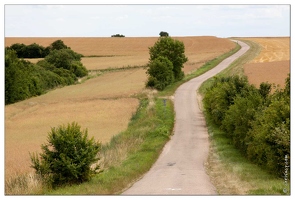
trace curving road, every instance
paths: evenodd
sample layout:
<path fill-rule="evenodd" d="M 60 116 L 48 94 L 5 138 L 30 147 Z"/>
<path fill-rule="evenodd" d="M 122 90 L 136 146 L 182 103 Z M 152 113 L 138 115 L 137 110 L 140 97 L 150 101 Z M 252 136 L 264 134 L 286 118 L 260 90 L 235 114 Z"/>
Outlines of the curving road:
<path fill-rule="evenodd" d="M 156 162 L 148 172 L 144 175 L 142 179 L 137 182 L 129 189 L 122 193 L 124 195 L 212 195 L 216 194 L 216 189 L 211 183 L 204 166 L 208 156 L 209 146 L 208 134 L 204 117 L 198 106 L 196 92 L 200 86 L 204 81 L 220 72 L 231 64 L 235 60 L 246 52 L 251 47 L 240 41 L 238 41 L 242 48 L 238 52 L 224 60 L 214 68 L 206 73 L 183 84 L 176 90 L 174 98 L 174 107 L 176 115 L 175 119 L 174 134 L 169 142 L 165 146 L 162 153 Z"/>

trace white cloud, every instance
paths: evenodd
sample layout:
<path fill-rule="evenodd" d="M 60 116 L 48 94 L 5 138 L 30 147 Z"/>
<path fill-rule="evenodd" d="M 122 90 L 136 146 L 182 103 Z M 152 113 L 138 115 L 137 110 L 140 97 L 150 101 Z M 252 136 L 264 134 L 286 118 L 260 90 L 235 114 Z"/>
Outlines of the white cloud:
<path fill-rule="evenodd" d="M 199 33 L 205 35 L 215 35 L 223 37 L 227 37 L 232 36 L 233 32 L 240 34 L 248 33 L 247 29 L 251 29 L 261 27 L 260 31 L 256 31 L 257 36 L 261 36 L 272 33 L 277 34 L 274 28 L 280 29 L 280 34 L 285 31 L 285 35 L 289 35 L 290 25 L 290 7 L 287 5 L 10 5 L 5 7 L 5 33 L 9 36 L 32 36 L 29 29 L 35 29 L 34 34 L 38 36 L 109 36 L 115 32 L 119 32 L 127 36 L 157 36 L 161 30 L 174 32 L 180 35 L 193 35 Z M 26 25 L 27 29 L 22 29 L 24 22 Z M 57 32 L 55 30 L 62 30 Z"/>

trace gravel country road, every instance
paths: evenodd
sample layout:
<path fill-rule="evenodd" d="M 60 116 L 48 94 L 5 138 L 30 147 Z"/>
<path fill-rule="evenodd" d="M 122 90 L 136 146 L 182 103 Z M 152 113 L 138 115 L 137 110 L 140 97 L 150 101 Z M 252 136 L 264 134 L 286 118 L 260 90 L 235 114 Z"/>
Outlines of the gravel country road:
<path fill-rule="evenodd" d="M 175 117 L 174 134 L 169 142 L 165 146 L 161 154 L 158 159 L 149 171 L 137 182 L 133 186 L 121 194 L 123 195 L 216 195 L 216 189 L 212 184 L 204 166 L 208 156 L 209 148 L 208 131 L 207 133 L 206 123 L 203 114 L 198 106 L 197 99 L 197 90 L 204 81 L 220 72 L 231 64 L 235 60 L 246 52 L 251 47 L 240 41 L 238 41 L 242 48 L 238 52 L 224 60 L 214 68 L 206 73 L 187 82 L 182 85 L 176 90 L 174 98 L 174 107 L 176 115 Z"/>

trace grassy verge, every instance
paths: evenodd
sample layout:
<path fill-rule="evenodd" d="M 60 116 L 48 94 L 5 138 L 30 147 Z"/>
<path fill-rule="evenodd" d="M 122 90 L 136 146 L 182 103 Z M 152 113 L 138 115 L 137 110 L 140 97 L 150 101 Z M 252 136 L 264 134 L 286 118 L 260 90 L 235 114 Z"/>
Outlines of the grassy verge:
<path fill-rule="evenodd" d="M 244 65 L 255 58 L 260 53 L 261 49 L 260 45 L 251 41 L 247 40 L 240 40 L 242 41 L 250 46 L 250 49 L 242 56 L 238 59 L 234 61 L 231 65 L 220 73 L 220 75 L 244 75 L 243 66 Z"/>
<path fill-rule="evenodd" d="M 235 148 L 230 139 L 226 137 L 224 132 L 220 131 L 216 126 L 215 127 L 207 115 L 206 120 L 208 128 L 211 146 L 207 166 L 207 171 L 219 194 L 229 195 L 236 194 L 240 195 L 243 194 L 260 195 L 265 194 L 269 195 L 280 194 L 290 194 L 290 181 L 275 177 L 260 167 L 252 163 L 248 160 Z M 251 48 L 245 55 L 238 59 L 225 70 L 221 72 L 218 76 L 226 76 L 236 74 L 243 75 L 243 65 L 254 58 L 260 52 L 260 47 L 256 44 L 250 41 L 245 41 Z M 209 79 L 201 85 L 199 92 L 203 95 L 212 82 L 213 79 Z"/>
<path fill-rule="evenodd" d="M 277 178 L 276 176 L 270 174 L 257 165 L 252 163 L 248 160 L 235 148 L 230 139 L 226 137 L 224 132 L 220 131 L 206 116 L 206 120 L 211 144 L 207 167 L 211 180 L 217 189 L 218 193 L 224 195 L 243 195 L 247 194 L 254 195 L 267 195 L 290 194 L 290 182 L 285 183 L 284 179 Z"/>
<path fill-rule="evenodd" d="M 215 76 L 224 76 L 237 75 L 244 76 L 243 66 L 247 63 L 255 58 L 260 52 L 261 48 L 258 44 L 251 41 L 245 40 L 241 40 L 250 46 L 250 49 L 242 56 L 238 59 L 234 61 L 231 65 L 217 75 Z M 213 78 L 211 78 L 209 79 L 203 83 L 199 89 L 200 94 L 204 94 L 207 88 L 209 87 L 213 80 Z"/>
<path fill-rule="evenodd" d="M 162 96 L 169 96 L 173 95 L 177 88 L 182 84 L 192 79 L 205 73 L 210 70 L 216 66 L 221 62 L 228 57 L 232 55 L 241 49 L 241 46 L 237 44 L 236 43 L 236 47 L 230 51 L 226 53 L 222 54 L 222 55 L 207 62 L 202 66 L 195 71 L 185 76 L 183 80 L 179 81 L 168 86 L 165 90 L 160 92 L 159 95 Z"/>
<path fill-rule="evenodd" d="M 145 172 L 149 170 L 158 157 L 167 141 L 168 141 L 174 125 L 174 114 L 173 103 L 167 100 L 165 106 L 162 99 L 149 99 L 146 98 L 141 100 L 141 103 L 136 114 L 132 118 L 127 130 L 113 137 L 110 143 L 104 145 L 101 154 L 103 171 L 98 175 L 92 178 L 91 181 L 78 185 L 68 186 L 51 191 L 45 191 L 46 194 L 61 194 L 65 195 L 70 194 L 118 194 L 130 184 L 142 176 Z"/>

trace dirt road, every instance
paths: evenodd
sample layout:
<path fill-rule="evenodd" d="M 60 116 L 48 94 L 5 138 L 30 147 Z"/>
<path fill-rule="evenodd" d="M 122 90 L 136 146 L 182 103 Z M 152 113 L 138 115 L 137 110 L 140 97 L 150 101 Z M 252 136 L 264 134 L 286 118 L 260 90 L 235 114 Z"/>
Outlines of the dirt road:
<path fill-rule="evenodd" d="M 209 148 L 209 142 L 205 119 L 197 103 L 197 91 L 201 84 L 207 79 L 215 75 L 227 67 L 231 63 L 249 49 L 249 46 L 244 43 L 239 41 L 239 44 L 243 47 L 238 52 L 226 59 L 213 69 L 204 74 L 185 83 L 178 88 L 175 93 L 174 102 L 176 116 L 174 130 L 174 134 L 169 142 L 165 146 L 162 153 L 159 158 L 147 174 L 145 174 L 142 179 L 137 182 L 130 188 L 123 193 L 123 195 L 212 195 L 216 194 L 216 188 L 212 185 L 204 167 L 204 163 L 207 160 Z"/>

